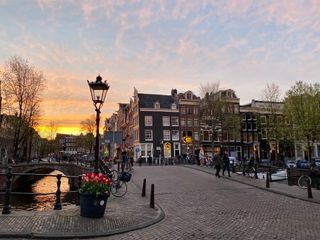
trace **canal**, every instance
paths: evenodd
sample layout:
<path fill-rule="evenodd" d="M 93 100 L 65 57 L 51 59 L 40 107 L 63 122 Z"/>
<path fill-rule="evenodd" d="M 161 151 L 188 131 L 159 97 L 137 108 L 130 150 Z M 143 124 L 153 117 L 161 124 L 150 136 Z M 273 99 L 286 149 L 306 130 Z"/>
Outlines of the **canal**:
<path fill-rule="evenodd" d="M 30 185 L 22 187 L 13 191 L 18 192 L 25 192 L 29 194 L 21 195 L 11 195 L 10 201 L 12 209 L 17 210 L 26 210 L 30 211 L 34 210 L 39 211 L 43 211 L 53 209 L 56 199 L 55 193 L 57 189 L 57 178 L 52 176 L 47 176 Z M 70 188 L 66 177 L 61 177 L 61 202 L 63 206 L 71 204 L 75 204 L 76 193 L 69 193 Z M 4 195 L 0 195 L 0 205 L 2 209 L 4 202 Z M 55 175 L 60 174 L 64 175 L 59 171 L 55 170 L 48 174 Z M 37 194 L 46 194 L 44 195 L 35 195 Z M 54 194 L 48 194 L 52 192 Z"/>

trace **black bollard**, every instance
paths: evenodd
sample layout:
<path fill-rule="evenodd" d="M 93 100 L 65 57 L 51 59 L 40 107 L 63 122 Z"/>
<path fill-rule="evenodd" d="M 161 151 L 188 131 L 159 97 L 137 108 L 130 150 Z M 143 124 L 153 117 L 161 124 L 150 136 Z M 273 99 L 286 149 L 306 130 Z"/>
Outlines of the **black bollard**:
<path fill-rule="evenodd" d="M 269 174 L 269 172 L 266 172 L 266 188 L 270 188 Z"/>
<path fill-rule="evenodd" d="M 54 208 L 54 210 L 60 210 L 62 209 L 61 200 L 61 189 L 60 191 L 61 182 L 62 174 L 57 174 L 57 185 L 56 198 L 56 202 Z"/>
<path fill-rule="evenodd" d="M 145 197 L 146 195 L 146 180 L 144 177 L 142 191 L 142 195 L 140 196 Z"/>
<path fill-rule="evenodd" d="M 2 212 L 2 214 L 10 214 L 11 212 L 10 197 L 11 193 L 12 177 L 12 169 L 13 168 L 9 167 L 6 174 L 7 178 L 6 186 L 5 199 L 4 206 Z"/>
<path fill-rule="evenodd" d="M 80 205 L 80 191 L 79 191 L 81 187 L 82 181 L 82 175 L 79 175 L 78 178 L 78 187 L 77 200 L 76 205 Z"/>
<path fill-rule="evenodd" d="M 154 202 L 154 184 L 151 184 L 151 188 L 150 201 L 150 208 L 154 208 L 155 207 Z"/>
<path fill-rule="evenodd" d="M 312 192 L 311 185 L 310 181 L 308 181 L 307 184 L 308 198 L 313 198 Z"/>
<path fill-rule="evenodd" d="M 242 175 L 245 176 L 245 164 L 243 164 Z"/>
<path fill-rule="evenodd" d="M 256 165 L 254 173 L 255 179 L 258 179 L 258 172 L 257 165 Z"/>

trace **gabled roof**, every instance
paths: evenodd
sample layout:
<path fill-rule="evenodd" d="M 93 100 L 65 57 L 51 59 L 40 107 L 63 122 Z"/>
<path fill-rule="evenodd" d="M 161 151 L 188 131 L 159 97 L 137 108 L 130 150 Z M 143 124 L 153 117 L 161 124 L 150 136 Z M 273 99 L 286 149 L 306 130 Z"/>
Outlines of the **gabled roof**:
<path fill-rule="evenodd" d="M 172 97 L 169 95 L 163 95 L 151 94 L 147 94 L 139 93 L 138 95 L 140 108 L 154 108 L 154 104 L 157 102 L 159 102 L 161 110 L 163 108 L 171 109 L 171 105 L 175 102 L 173 97 Z"/>

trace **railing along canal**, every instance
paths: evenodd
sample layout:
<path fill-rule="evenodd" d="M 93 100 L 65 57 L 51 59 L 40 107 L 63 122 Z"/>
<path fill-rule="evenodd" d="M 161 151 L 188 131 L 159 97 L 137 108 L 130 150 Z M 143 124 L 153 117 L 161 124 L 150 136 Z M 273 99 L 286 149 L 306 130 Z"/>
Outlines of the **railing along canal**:
<path fill-rule="evenodd" d="M 60 210 L 62 209 L 61 198 L 61 194 L 64 193 L 77 193 L 76 198 L 76 205 L 79 205 L 79 194 L 78 190 L 71 190 L 67 192 L 61 192 L 60 185 L 61 187 L 61 180 L 62 178 L 73 179 L 78 179 L 78 189 L 80 189 L 82 176 L 81 175 L 77 176 L 70 176 L 59 174 L 48 174 L 26 173 L 13 173 L 11 167 L 9 167 L 6 172 L 7 173 L 0 173 L 1 176 L 5 175 L 6 177 L 6 185 L 5 192 L 0 192 L 0 195 L 4 195 L 4 203 L 2 211 L 2 214 L 10 214 L 11 212 L 11 205 L 10 200 L 12 195 L 51 195 L 55 194 L 56 197 L 54 206 L 53 210 Z M 55 177 L 57 180 L 57 188 L 55 192 L 43 193 L 20 192 L 15 192 L 11 191 L 12 187 L 12 181 L 14 176 L 28 176 L 51 177 Z"/>

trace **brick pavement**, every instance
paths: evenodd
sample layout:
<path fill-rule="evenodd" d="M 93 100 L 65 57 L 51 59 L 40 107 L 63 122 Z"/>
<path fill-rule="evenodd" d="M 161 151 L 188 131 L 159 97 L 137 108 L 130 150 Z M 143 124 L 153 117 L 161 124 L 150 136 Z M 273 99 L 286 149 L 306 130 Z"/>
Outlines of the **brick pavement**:
<path fill-rule="evenodd" d="M 266 180 L 261 179 L 257 179 L 247 176 L 243 176 L 242 173 L 238 173 L 234 174 L 233 173 L 231 178 L 227 177 L 222 177 L 230 180 L 235 181 L 252 186 L 256 187 L 263 190 L 268 191 L 279 194 L 298 199 L 302 200 L 316 203 L 320 203 L 320 190 L 312 188 L 312 192 L 313 198 L 308 198 L 307 190 L 302 189 L 297 186 L 289 186 L 286 180 L 279 182 L 278 181 L 270 182 L 270 188 L 266 188 Z M 202 171 L 211 174 L 215 175 L 215 169 L 196 165 L 184 165 L 187 167 Z"/>
<path fill-rule="evenodd" d="M 141 171 L 137 171 L 136 179 L 147 177 L 148 185 L 155 182 L 156 201 L 165 212 L 165 219 L 159 223 L 143 229 L 105 238 L 97 238 L 101 239 L 116 240 L 180 239 L 252 239 L 267 240 L 271 239 L 286 240 L 305 240 L 315 240 L 319 239 L 320 205 L 310 202 L 300 200 L 271 192 L 224 178 L 217 178 L 211 174 L 190 168 L 175 166 L 162 166 L 158 167 L 142 167 Z"/>
<path fill-rule="evenodd" d="M 65 207 L 61 210 L 53 210 L 42 212 L 14 211 L 10 214 L 6 215 L 0 215 L 0 238 L 41 238 L 45 239 L 54 238 L 58 239 L 71 238 L 84 238 L 101 236 L 105 236 L 130 231 L 148 226 L 158 222 L 164 218 L 164 213 L 158 205 L 154 210 L 149 207 L 149 199 L 141 197 L 141 190 L 132 180 L 128 186 L 128 192 L 123 198 L 116 198 L 112 196 L 108 199 L 106 212 L 104 218 L 97 219 L 93 219 L 81 217 L 79 207 L 74 205 Z"/>
<path fill-rule="evenodd" d="M 147 195 L 149 195 L 151 182 L 155 184 L 155 202 L 165 211 L 165 218 L 156 224 L 133 231 L 107 237 L 102 234 L 95 239 L 121 240 L 176 239 L 252 239 L 267 240 L 272 239 L 285 240 L 289 239 L 294 240 L 306 239 L 311 240 L 319 239 L 320 205 L 312 202 L 305 201 L 268 191 L 262 187 L 252 186 L 249 182 L 258 182 L 254 179 L 244 178 L 249 183 L 243 184 L 236 180 L 239 176 L 232 174 L 231 178 L 217 178 L 212 175 L 213 169 L 198 169 L 177 166 L 146 166 L 140 167 L 135 168 L 134 182 L 142 183 L 143 178 L 147 178 Z M 129 208 L 134 212 L 140 212 L 133 203 Z M 275 190 L 274 182 L 270 187 Z M 78 234 L 78 238 L 87 236 Z M 265 186 L 263 180 L 261 186 Z M 65 224 L 69 224 L 67 218 Z M 130 214 L 125 215 L 130 218 Z M 88 235 L 86 239 L 91 239 Z"/>

